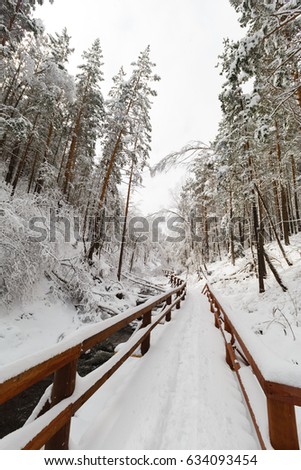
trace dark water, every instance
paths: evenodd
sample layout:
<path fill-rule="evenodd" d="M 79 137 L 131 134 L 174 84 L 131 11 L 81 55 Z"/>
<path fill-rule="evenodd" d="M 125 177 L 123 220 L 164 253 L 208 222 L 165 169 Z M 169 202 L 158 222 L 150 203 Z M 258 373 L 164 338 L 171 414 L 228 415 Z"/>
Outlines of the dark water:
<path fill-rule="evenodd" d="M 46 388 L 52 383 L 53 377 L 51 376 L 34 385 L 17 396 L 0 406 L 0 438 L 1 438 L 19 428 L 24 424 L 31 414 L 33 410 L 38 403 Z M 114 348 L 120 343 L 124 342 L 130 337 L 133 332 L 132 328 L 128 326 L 112 335 L 108 339 L 91 349 L 88 354 L 83 355 L 78 362 L 78 372 L 80 376 L 84 376 L 111 358 L 114 352 Z"/>

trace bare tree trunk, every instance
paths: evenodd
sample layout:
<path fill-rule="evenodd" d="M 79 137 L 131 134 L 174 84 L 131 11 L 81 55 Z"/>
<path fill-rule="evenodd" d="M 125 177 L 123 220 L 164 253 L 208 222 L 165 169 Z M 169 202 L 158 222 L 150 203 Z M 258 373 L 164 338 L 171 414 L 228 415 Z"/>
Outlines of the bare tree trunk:
<path fill-rule="evenodd" d="M 278 283 L 281 287 L 284 292 L 286 292 L 288 289 L 283 283 L 279 275 L 279 274 L 274 266 L 271 261 L 265 250 L 264 249 L 264 253 L 265 259 L 275 278 Z"/>
<path fill-rule="evenodd" d="M 235 266 L 235 255 L 234 236 L 233 225 L 232 221 L 233 217 L 233 206 L 232 195 L 232 191 L 230 188 L 229 195 L 230 206 L 229 211 L 229 221 L 230 241 L 230 245 L 231 261 L 233 266 Z"/>
<path fill-rule="evenodd" d="M 65 168 L 64 181 L 63 187 L 62 189 L 65 196 L 68 192 L 69 188 L 69 184 L 72 178 L 72 171 L 74 167 L 75 159 L 75 154 L 78 135 L 80 129 L 81 123 L 82 109 L 82 105 L 77 116 L 75 126 L 73 132 L 71 143 L 67 160 Z"/>
<path fill-rule="evenodd" d="M 288 216 L 287 203 L 286 192 L 282 182 L 281 159 L 281 151 L 279 131 L 278 124 L 279 123 L 275 122 L 276 132 L 276 145 L 278 165 L 279 169 L 280 189 L 281 203 L 282 221 L 282 225 L 284 241 L 285 245 L 289 245 L 290 244 L 289 239 L 289 223 Z"/>
<path fill-rule="evenodd" d="M 59 184 L 62 176 L 63 168 L 65 162 L 65 158 L 67 149 L 69 142 L 69 141 L 72 131 L 70 130 L 66 139 L 65 146 L 64 144 L 64 149 L 62 155 L 60 165 L 57 179 L 57 183 Z"/>
<path fill-rule="evenodd" d="M 21 69 L 21 60 L 17 68 L 6 91 L 5 98 L 4 96 L 3 103 L 5 104 L 7 103 L 9 96 L 18 77 Z"/>
<path fill-rule="evenodd" d="M 254 186 L 264 207 L 271 224 L 277 243 L 284 258 L 289 266 L 293 265 L 292 264 L 292 262 L 288 260 L 287 256 L 284 249 L 282 245 L 275 226 L 272 219 L 264 200 L 255 182 L 254 185 Z"/>
<path fill-rule="evenodd" d="M 290 243 L 289 238 L 290 233 L 289 222 L 289 217 L 287 205 L 287 199 L 286 190 L 282 183 L 281 185 L 281 195 L 282 215 L 283 232 L 284 236 L 284 242 L 287 247 Z"/>
<path fill-rule="evenodd" d="M 130 260 L 129 272 L 131 273 L 133 269 L 134 261 L 135 252 L 137 244 L 137 241 L 135 241 L 133 249 Z"/>
<path fill-rule="evenodd" d="M 204 230 L 204 250 L 203 252 L 204 262 L 207 263 L 209 262 L 210 256 L 209 236 L 209 230 L 207 212 L 207 208 L 205 204 L 203 206 L 203 210 Z"/>
<path fill-rule="evenodd" d="M 297 68 L 296 71 L 294 74 L 294 78 L 297 85 L 296 95 L 297 97 L 297 101 L 301 109 L 301 86 L 299 80 L 299 73 Z"/>
<path fill-rule="evenodd" d="M 38 149 L 35 154 L 33 163 L 30 178 L 29 180 L 27 192 L 29 193 L 31 189 L 33 183 L 35 172 L 36 166 L 39 159 L 39 154 L 40 156 Z"/>
<path fill-rule="evenodd" d="M 289 221 L 290 229 L 290 233 L 292 234 L 296 234 L 298 230 L 297 229 L 297 222 L 294 216 L 293 203 L 292 195 L 291 191 L 291 187 L 288 183 L 287 187 L 287 191 L 288 209 Z"/>
<path fill-rule="evenodd" d="M 119 132 L 116 139 L 115 143 L 106 172 L 102 189 L 99 202 L 99 207 L 100 211 L 103 207 L 103 204 L 105 199 L 108 186 L 116 156 L 121 142 L 121 138 L 123 133 L 125 129 L 124 130 L 124 126 Z M 94 240 L 92 240 L 90 247 L 88 251 L 88 262 L 92 262 L 94 252 L 99 246 L 99 238 L 97 234 L 98 233 L 94 233 Z M 129 103 L 125 113 L 125 118 L 129 113 L 133 104 L 133 97 Z M 140 80 L 141 74 L 139 74 L 133 90 L 135 92 L 138 87 Z"/>
<path fill-rule="evenodd" d="M 297 223 L 298 231 L 301 231 L 301 224 L 298 199 L 297 192 L 296 169 L 295 162 L 295 161 L 293 156 L 291 156 L 292 173 L 293 187 L 294 195 L 295 211 Z"/>
<path fill-rule="evenodd" d="M 48 132 L 46 144 L 42 166 L 48 159 L 48 152 L 52 136 L 53 130 L 53 123 L 51 122 L 49 127 Z M 40 171 L 36 182 L 35 191 L 38 195 L 41 192 L 45 179 L 41 171 L 40 169 Z"/>
<path fill-rule="evenodd" d="M 276 217 L 277 225 L 280 229 L 280 236 L 283 236 L 281 221 L 281 215 L 279 201 L 278 191 L 277 184 L 275 180 L 274 179 L 272 183 L 274 200 L 275 213 Z"/>
<path fill-rule="evenodd" d="M 18 0 L 16 5 L 14 13 L 10 19 L 7 29 L 8 33 L 12 32 L 12 28 L 19 12 L 22 6 L 23 0 Z M 3 35 L 2 42 L 2 46 L 5 46 L 6 41 L 8 40 L 9 34 L 6 33 Z"/>
<path fill-rule="evenodd" d="M 259 292 L 261 293 L 265 292 L 264 279 L 266 275 L 265 262 L 264 264 L 263 241 L 262 229 L 259 225 L 258 214 L 255 199 L 253 202 L 253 218 L 255 238 L 257 249 L 258 276 L 259 286 Z"/>
<path fill-rule="evenodd" d="M 121 275 L 122 266 L 124 249 L 125 243 L 126 234 L 126 230 L 128 214 L 131 189 L 133 175 L 134 165 L 134 161 L 132 161 L 132 163 L 129 181 L 128 186 L 127 196 L 126 203 L 124 219 L 122 236 L 120 252 L 118 268 L 117 276 L 119 282 L 120 281 Z"/>
<path fill-rule="evenodd" d="M 118 150 L 121 141 L 122 131 L 123 130 L 121 130 L 118 135 L 115 144 L 109 163 L 106 173 L 99 201 L 99 210 L 101 210 L 102 209 L 106 194 L 113 166 Z M 90 247 L 88 251 L 88 259 L 90 262 L 92 261 L 94 252 L 98 249 L 99 245 L 99 237 L 97 233 L 96 234 L 97 228 L 98 227 L 96 227 L 94 235 L 94 240 L 92 240 Z"/>
<path fill-rule="evenodd" d="M 220 261 L 222 260 L 220 245 L 219 238 L 219 232 L 217 226 L 218 225 L 215 225 L 215 229 L 216 239 L 217 240 L 216 243 L 218 256 Z"/>
<path fill-rule="evenodd" d="M 12 182 L 16 166 L 18 161 L 20 150 L 20 141 L 16 141 L 13 148 L 12 153 L 10 160 L 8 169 L 5 180 L 6 184 L 10 184 Z"/>
<path fill-rule="evenodd" d="M 26 144 L 25 150 L 21 159 L 18 166 L 16 174 L 14 178 L 12 186 L 13 186 L 11 195 L 13 196 L 20 177 L 23 171 L 28 155 L 30 147 L 34 137 L 34 133 L 38 120 L 40 113 L 38 112 L 35 117 L 34 123 L 33 124 L 32 131 L 27 141 L 27 146 Z"/>
<path fill-rule="evenodd" d="M 258 274 L 259 288 L 259 292 L 261 293 L 265 292 L 264 279 L 266 276 L 266 272 L 263 248 L 264 243 L 263 239 L 262 226 L 259 225 L 259 220 L 257 207 L 256 202 L 255 192 L 253 188 L 251 190 L 251 200 L 253 221 L 254 237 L 256 243 L 257 253 Z M 248 164 L 249 164 L 250 178 L 250 182 L 254 183 L 253 170 L 253 164 L 252 159 L 249 155 Z"/>
<path fill-rule="evenodd" d="M 264 228 L 263 215 L 262 204 L 260 199 L 258 199 L 259 217 L 259 234 L 258 232 L 259 237 L 259 241 L 260 249 L 262 254 L 263 264 L 263 276 L 265 280 L 267 278 L 267 274 L 266 265 L 264 261 Z"/>

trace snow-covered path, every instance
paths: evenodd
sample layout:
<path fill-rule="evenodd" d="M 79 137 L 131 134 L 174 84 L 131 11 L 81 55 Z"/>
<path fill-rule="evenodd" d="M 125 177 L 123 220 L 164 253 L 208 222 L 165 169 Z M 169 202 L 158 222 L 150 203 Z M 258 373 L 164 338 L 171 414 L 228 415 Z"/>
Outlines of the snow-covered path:
<path fill-rule="evenodd" d="M 220 333 L 214 326 L 206 298 L 200 294 L 200 289 L 195 287 L 189 290 L 187 297 L 180 310 L 174 311 L 172 321 L 168 324 L 160 325 L 153 331 L 150 351 L 142 358 L 130 358 L 85 406 L 81 408 L 73 419 L 71 434 L 71 448 L 76 449 L 259 449 L 258 444 L 253 432 L 235 377 L 226 364 L 224 346 Z"/>

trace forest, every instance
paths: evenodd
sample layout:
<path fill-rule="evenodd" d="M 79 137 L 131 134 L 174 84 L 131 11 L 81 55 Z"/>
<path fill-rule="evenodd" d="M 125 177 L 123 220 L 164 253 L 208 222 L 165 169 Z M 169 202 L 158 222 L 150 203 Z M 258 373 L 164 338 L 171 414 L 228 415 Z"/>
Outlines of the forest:
<path fill-rule="evenodd" d="M 190 142 L 177 152 L 171 153 L 152 169 L 154 175 L 187 160 L 187 181 L 179 192 L 174 210 L 178 217 L 169 224 L 175 230 L 182 230 L 184 236 L 166 241 L 166 234 L 160 232 L 160 247 L 149 237 L 128 230 L 129 221 L 136 216 L 143 216 L 130 205 L 131 193 L 141 182 L 143 169 L 148 165 L 151 148 L 151 125 L 149 111 L 156 96 L 155 82 L 161 78 L 156 74 L 149 46 L 143 50 L 127 73 L 122 65 L 106 98 L 101 91 L 103 59 L 100 40 L 96 39 L 83 54 L 75 78 L 68 71 L 68 60 L 71 53 L 70 38 L 66 29 L 54 36 L 48 34 L 34 17 L 35 6 L 43 1 L 7 1 L 3 4 L 4 20 L 2 43 L 4 80 L 2 89 L 1 226 L 1 302 L 8 304 L 29 295 L 38 279 L 45 273 L 87 311 L 93 309 L 93 285 L 104 280 L 106 270 L 112 271 L 120 282 L 123 268 L 131 272 L 136 264 L 140 270 L 154 265 L 159 266 L 164 255 L 163 267 L 167 267 L 174 252 L 172 269 L 206 272 L 208 264 L 228 255 L 232 265 L 250 249 L 252 254 L 252 268 L 258 279 L 260 293 L 265 291 L 265 279 L 269 270 L 282 288 L 286 290 L 266 246 L 266 242 L 276 242 L 286 263 L 291 264 L 284 248 L 290 244 L 290 236 L 300 231 L 300 135 L 301 113 L 300 60 L 300 6 L 298 1 L 231 1 L 247 34 L 239 41 L 224 40 L 224 49 L 218 60 L 224 84 L 219 97 L 223 114 L 215 140 L 209 144 Z M 120 189 L 126 187 L 126 198 Z M 167 218 L 175 214 L 167 212 Z"/>
<path fill-rule="evenodd" d="M 157 90 L 160 79 L 151 45 L 141 45 L 141 51 L 128 68 L 120 64 L 109 91 L 105 92 L 104 58 L 100 39 L 96 38 L 83 53 L 75 75 L 70 72 L 69 61 L 74 51 L 68 29 L 50 35 L 36 15 L 36 9 L 59 0 L 2 0 L 1 47 L 2 58 L 0 192 L 0 367 L 19 361 L 31 354 L 53 347 L 63 348 L 66 338 L 91 324 L 101 329 L 100 323 L 134 308 L 167 291 L 166 271 L 175 274 L 179 286 L 187 280 L 189 305 L 183 311 L 194 318 L 190 322 L 181 317 L 175 325 L 177 352 L 185 344 L 185 367 L 172 356 L 174 336 L 170 334 L 168 341 L 169 374 L 195 374 L 194 361 L 200 361 L 200 354 L 190 354 L 191 344 L 199 342 L 199 331 L 204 326 L 199 307 L 205 311 L 207 305 L 200 293 L 204 285 L 210 286 L 237 324 L 268 379 L 300 389 L 300 352 L 301 330 L 300 287 L 301 243 L 301 3 L 297 0 L 229 0 L 244 33 L 240 40 L 224 39 L 217 66 L 223 81 L 219 96 L 221 118 L 213 142 L 203 142 L 201 132 L 198 140 L 183 143 L 183 147 L 162 156 L 159 162 L 152 164 L 152 106 L 161 97 Z M 135 203 L 135 191 L 142 186 L 146 170 L 153 178 L 184 167 L 185 179 L 176 189 L 172 204 L 154 214 L 144 214 Z M 214 335 L 209 320 L 204 329 L 208 338 L 203 342 L 201 358 L 204 371 L 213 357 L 220 374 L 228 379 L 213 349 Z M 198 372 L 195 395 L 199 390 L 214 397 Z M 255 446 L 254 442 L 246 431 L 240 445 Z M 92 445 L 94 437 L 90 431 L 83 438 L 84 445 Z M 114 442 L 116 433 L 113 427 L 103 445 Z M 113 357 L 115 343 L 100 353 Z M 178 386 L 187 395 L 186 381 L 178 378 Z M 237 427 L 240 422 L 240 402 L 235 404 Z M 235 445 L 237 433 L 229 434 L 231 445 Z M 164 364 L 160 368 L 161 380 L 166 373 Z M 152 417 L 155 429 L 160 412 Z M 192 421 L 194 411 L 185 405 Z M 150 448 L 158 442 L 152 434 Z M 151 374 L 144 382 L 152 386 Z M 179 432 L 169 423 L 171 434 Z M 140 320 L 132 326 L 138 332 Z M 174 405 L 172 420 L 178 414 Z M 141 431 L 141 446 L 146 445 Z M 122 332 L 127 338 L 134 332 Z"/>

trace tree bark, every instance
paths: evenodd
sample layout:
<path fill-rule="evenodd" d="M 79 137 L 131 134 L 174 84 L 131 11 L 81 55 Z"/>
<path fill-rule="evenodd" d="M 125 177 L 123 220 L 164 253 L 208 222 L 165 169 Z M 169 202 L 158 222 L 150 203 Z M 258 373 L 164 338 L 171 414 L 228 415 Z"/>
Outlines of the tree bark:
<path fill-rule="evenodd" d="M 263 293 L 265 290 L 264 283 L 264 279 L 266 275 L 266 271 L 265 264 L 263 249 L 264 243 L 262 230 L 262 226 L 259 225 L 259 220 L 255 194 L 254 187 L 251 190 L 251 203 L 253 220 L 254 238 L 256 243 L 257 253 L 258 274 L 259 288 L 259 293 Z M 248 160 L 250 175 L 250 182 L 254 182 L 252 163 L 252 159 L 250 155 Z"/>
<path fill-rule="evenodd" d="M 265 250 L 264 249 L 264 253 L 265 259 L 275 278 L 277 282 L 281 287 L 284 292 L 286 292 L 288 289 L 283 283 L 279 275 L 279 274 L 274 266 L 271 261 Z"/>
<path fill-rule="evenodd" d="M 45 148 L 43 161 L 42 166 L 48 159 L 48 152 L 52 136 L 53 130 L 53 124 L 51 121 L 49 128 L 48 127 L 48 132 L 46 144 Z M 41 191 L 45 180 L 44 175 L 43 177 L 42 173 L 40 169 L 39 174 L 36 183 L 35 189 L 35 193 L 40 194 Z"/>
<path fill-rule="evenodd" d="M 18 0 L 15 8 L 15 12 L 14 13 L 10 19 L 9 23 L 7 27 L 7 31 L 10 33 L 12 29 L 13 25 L 20 10 L 22 6 L 23 0 Z M 5 46 L 5 44 L 8 39 L 9 35 L 7 33 L 3 35 L 2 42 L 2 46 Z"/>
<path fill-rule="evenodd" d="M 29 181 L 28 186 L 27 192 L 29 193 L 31 189 L 33 183 L 35 172 L 36 166 L 39 159 L 39 151 L 37 150 L 35 154 L 33 163 L 31 172 Z"/>
<path fill-rule="evenodd" d="M 5 180 L 6 184 L 10 184 L 12 182 L 15 170 L 19 156 L 20 150 L 20 141 L 16 141 L 13 148 L 12 153 L 10 160 L 8 169 Z"/>
<path fill-rule="evenodd" d="M 295 212 L 297 223 L 298 231 L 301 231 L 301 224 L 298 199 L 297 192 L 296 169 L 295 162 L 295 161 L 293 156 L 291 156 L 292 176 L 293 184 L 294 198 L 295 208 Z"/>
<path fill-rule="evenodd" d="M 276 228 L 274 224 L 270 214 L 263 198 L 255 182 L 254 185 L 254 186 L 264 207 L 271 224 L 277 243 L 284 258 L 289 266 L 293 265 L 292 264 L 292 262 L 288 260 L 287 256 L 284 249 L 282 245 L 279 237 L 277 233 Z"/>
<path fill-rule="evenodd" d="M 22 157 L 19 163 L 16 174 L 14 178 L 12 186 L 13 186 L 11 194 L 13 196 L 20 177 L 24 169 L 25 164 L 28 156 L 29 150 L 31 146 L 34 136 L 34 132 L 37 124 L 40 113 L 38 112 L 35 117 L 34 123 L 33 124 L 32 131 L 27 141 L 26 147 Z"/>
<path fill-rule="evenodd" d="M 75 154 L 78 135 L 80 129 L 81 123 L 82 109 L 82 105 L 81 107 L 77 115 L 77 116 L 73 133 L 71 143 L 67 160 L 65 168 L 63 189 L 63 193 L 66 195 L 68 192 L 69 188 L 69 184 L 72 178 L 72 171 L 74 166 L 75 158 Z"/>
<path fill-rule="evenodd" d="M 124 219 L 122 236 L 120 252 L 118 268 L 117 276 L 119 282 L 120 281 L 121 275 L 122 266 L 124 249 L 126 236 L 126 230 L 128 214 L 130 198 L 131 190 L 133 175 L 134 165 L 134 161 L 132 161 L 132 163 L 129 181 L 128 186 L 127 196 L 126 203 Z"/>
<path fill-rule="evenodd" d="M 290 244 L 289 239 L 289 223 L 287 205 L 286 191 L 282 182 L 281 158 L 281 151 L 279 131 L 278 124 L 279 123 L 275 122 L 276 132 L 276 149 L 278 164 L 279 171 L 280 189 L 281 204 L 282 222 L 283 234 L 285 246 Z"/>
<path fill-rule="evenodd" d="M 117 136 L 107 169 L 103 184 L 99 202 L 99 209 L 103 209 L 103 204 L 105 199 L 108 186 L 116 155 L 117 155 L 122 135 L 125 130 L 123 126 Z M 93 258 L 93 254 L 99 245 L 99 236 L 94 232 L 94 238 L 91 243 L 90 247 L 88 251 L 88 255 L 87 257 L 89 262 L 91 263 Z M 128 116 L 130 111 L 133 104 L 133 98 L 131 98 L 125 113 L 124 117 Z M 135 85 L 133 89 L 134 94 L 137 89 L 140 81 L 141 75 L 141 71 L 138 75 Z"/>
<path fill-rule="evenodd" d="M 230 188 L 229 195 L 230 206 L 229 211 L 229 221 L 230 241 L 230 245 L 231 261 L 233 266 L 235 266 L 235 253 L 234 238 L 234 234 L 232 221 L 233 217 L 233 206 L 232 195 L 232 191 Z"/>

